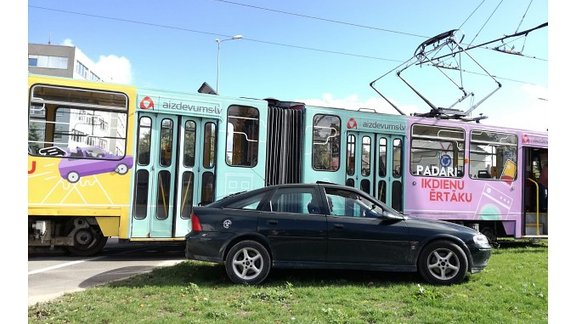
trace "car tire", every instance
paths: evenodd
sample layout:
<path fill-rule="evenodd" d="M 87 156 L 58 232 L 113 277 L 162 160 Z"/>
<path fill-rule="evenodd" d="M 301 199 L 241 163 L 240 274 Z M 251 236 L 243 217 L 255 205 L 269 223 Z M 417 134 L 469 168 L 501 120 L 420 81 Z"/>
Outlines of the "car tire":
<path fill-rule="evenodd" d="M 227 274 L 231 281 L 238 284 L 250 284 L 248 285 L 258 284 L 265 280 L 269 273 L 271 266 L 271 258 L 267 249 L 261 244 L 255 241 L 247 240 L 238 242 L 231 248 L 226 256 L 225 265 Z"/>
<path fill-rule="evenodd" d="M 449 285 L 459 283 L 463 281 L 468 271 L 468 262 L 465 252 L 456 244 L 449 241 L 442 240 L 432 242 L 424 247 L 418 259 L 418 270 L 421 276 L 429 283 L 437 285 Z"/>

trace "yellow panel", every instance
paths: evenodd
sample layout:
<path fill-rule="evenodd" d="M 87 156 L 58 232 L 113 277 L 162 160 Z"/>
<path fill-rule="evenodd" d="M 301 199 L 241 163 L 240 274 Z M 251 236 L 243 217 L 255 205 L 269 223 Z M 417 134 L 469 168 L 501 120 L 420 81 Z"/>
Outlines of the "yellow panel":
<path fill-rule="evenodd" d="M 96 219 L 100 228 L 105 236 L 120 236 L 119 230 L 120 224 L 120 217 L 96 217 Z"/>

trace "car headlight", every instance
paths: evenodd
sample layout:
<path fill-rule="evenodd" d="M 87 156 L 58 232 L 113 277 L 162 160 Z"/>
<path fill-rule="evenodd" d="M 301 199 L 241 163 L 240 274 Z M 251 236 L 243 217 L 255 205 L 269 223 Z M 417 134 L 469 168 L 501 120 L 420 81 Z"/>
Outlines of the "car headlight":
<path fill-rule="evenodd" d="M 473 239 L 475 244 L 480 247 L 487 248 L 491 247 L 488 240 L 486 236 L 482 234 L 478 234 L 473 237 Z"/>

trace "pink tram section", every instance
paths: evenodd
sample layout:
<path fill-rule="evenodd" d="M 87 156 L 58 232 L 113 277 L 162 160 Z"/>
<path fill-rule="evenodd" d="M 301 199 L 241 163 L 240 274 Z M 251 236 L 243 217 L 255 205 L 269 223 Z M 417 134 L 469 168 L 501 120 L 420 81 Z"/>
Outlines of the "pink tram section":
<path fill-rule="evenodd" d="M 493 240 L 497 237 L 533 238 L 548 238 L 547 193 L 548 137 L 546 133 L 490 126 L 480 124 L 429 118 L 410 117 L 408 121 L 405 182 L 405 204 L 404 213 L 410 216 L 431 218 L 460 223 L 477 228 Z"/>

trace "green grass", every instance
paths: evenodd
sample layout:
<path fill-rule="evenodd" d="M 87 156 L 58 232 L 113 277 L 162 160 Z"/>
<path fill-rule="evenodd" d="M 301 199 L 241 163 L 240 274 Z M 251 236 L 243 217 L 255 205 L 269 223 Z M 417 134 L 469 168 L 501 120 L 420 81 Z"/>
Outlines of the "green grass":
<path fill-rule="evenodd" d="M 157 269 L 153 272 L 122 281 L 63 296 L 53 301 L 29 307 L 28 316 L 29 323 L 409 323 L 548 323 L 548 246 L 546 241 L 532 242 L 514 242 L 510 241 L 495 249 L 488 266 L 483 272 L 471 275 L 462 284 L 450 286 L 434 286 L 427 284 L 416 274 L 408 274 L 349 271 L 274 270 L 261 286 L 233 285 L 227 278 L 223 266 L 199 262 L 187 261 L 171 267 Z"/>

